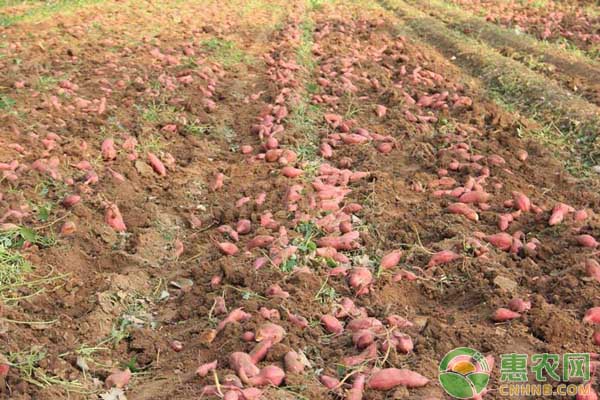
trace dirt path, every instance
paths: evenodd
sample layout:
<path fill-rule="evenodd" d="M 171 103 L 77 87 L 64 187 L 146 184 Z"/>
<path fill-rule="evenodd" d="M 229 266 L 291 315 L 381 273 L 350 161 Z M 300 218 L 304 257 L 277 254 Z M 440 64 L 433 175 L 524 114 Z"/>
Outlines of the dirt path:
<path fill-rule="evenodd" d="M 387 398 L 446 398 L 437 380 L 439 362 L 450 349 L 471 346 L 498 362 L 500 353 L 591 352 L 593 328 L 581 321 L 586 311 L 597 304 L 598 283 L 587 275 L 584 261 L 597 258 L 595 248 L 582 247 L 580 235 L 598 236 L 599 179 L 581 180 L 570 175 L 542 140 L 520 137 L 525 120 L 491 101 L 489 92 L 466 72 L 459 55 L 456 64 L 403 28 L 413 18 L 369 0 L 346 2 L 265 2 L 256 0 L 202 3 L 159 2 L 132 9 L 124 3 L 107 3 L 105 15 L 86 8 L 38 26 L 33 38 L 24 33 L 36 25 L 8 26 L 1 63 L 9 72 L 2 80 L 2 206 L 0 310 L 0 363 L 11 366 L 0 388 L 5 399 L 109 398 L 122 400 L 212 398 L 262 399 Z M 419 374 L 419 385 L 376 391 L 376 369 L 403 368 Z M 532 303 L 512 321 L 494 322 L 491 315 L 517 297 Z M 550 118 L 559 118 L 576 100 L 562 98 Z M 124 389 L 104 387 L 105 381 L 118 383 L 125 377 Z M 502 398 L 493 388 L 484 398 Z M 498 387 L 497 366 L 490 387 Z M 565 218 L 554 224 L 559 209 Z"/>

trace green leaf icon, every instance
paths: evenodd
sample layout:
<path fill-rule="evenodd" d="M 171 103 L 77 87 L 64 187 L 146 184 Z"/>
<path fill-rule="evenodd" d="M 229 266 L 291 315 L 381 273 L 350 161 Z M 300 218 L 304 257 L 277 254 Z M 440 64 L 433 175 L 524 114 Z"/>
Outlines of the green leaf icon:
<path fill-rule="evenodd" d="M 439 378 L 440 382 L 446 391 L 452 396 L 456 398 L 463 399 L 468 399 L 474 396 L 472 384 L 468 380 L 463 376 L 459 374 L 451 372 L 440 373 Z"/>
<path fill-rule="evenodd" d="M 466 376 L 467 380 L 468 378 L 472 383 L 475 389 L 476 394 L 480 393 L 484 390 L 487 385 L 489 381 L 489 374 L 485 373 L 478 373 L 474 372 Z"/>

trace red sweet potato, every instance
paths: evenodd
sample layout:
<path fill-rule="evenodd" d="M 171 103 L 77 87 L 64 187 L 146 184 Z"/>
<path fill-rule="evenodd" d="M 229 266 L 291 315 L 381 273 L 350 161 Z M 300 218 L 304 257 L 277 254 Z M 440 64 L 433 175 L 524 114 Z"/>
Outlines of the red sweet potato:
<path fill-rule="evenodd" d="M 278 367 L 273 365 L 269 365 L 260 370 L 259 374 L 255 375 L 255 376 L 248 379 L 248 384 L 256 386 L 267 386 L 265 385 L 279 386 L 283 381 L 285 377 L 285 373 L 282 369 Z"/>
<path fill-rule="evenodd" d="M 600 307 L 593 307 L 589 309 L 588 309 L 585 314 L 583 320 L 584 323 L 600 324 Z"/>
<path fill-rule="evenodd" d="M 594 237 L 588 234 L 584 234 L 582 235 L 578 235 L 576 238 L 577 243 L 581 246 L 584 247 L 588 247 L 593 248 L 597 247 L 599 243 L 598 243 Z"/>
<path fill-rule="evenodd" d="M 285 337 L 286 333 L 285 329 L 281 326 L 274 323 L 269 322 L 263 324 L 258 327 L 255 336 L 255 340 L 259 342 L 265 340 L 270 340 L 273 344 L 277 344 Z"/>
<path fill-rule="evenodd" d="M 285 372 L 290 373 L 299 374 L 303 372 L 305 367 L 306 367 L 306 363 L 303 357 L 295 351 L 291 350 L 284 355 L 284 362 Z"/>
<path fill-rule="evenodd" d="M 502 232 L 495 234 L 486 236 L 484 239 L 494 246 L 502 250 L 507 251 L 510 249 L 514 239 L 512 236 L 507 233 Z"/>
<path fill-rule="evenodd" d="M 106 378 L 105 383 L 106 387 L 111 388 L 111 387 L 122 388 L 126 386 L 133 375 L 129 369 L 124 369 L 126 370 L 114 372 Z"/>
<path fill-rule="evenodd" d="M 520 314 L 511 310 L 504 308 L 500 308 L 496 310 L 492 316 L 492 320 L 496 322 L 503 322 L 518 318 L 521 316 Z"/>
<path fill-rule="evenodd" d="M 465 216 L 468 219 L 474 221 L 478 221 L 479 219 L 477 212 L 464 203 L 452 203 L 447 207 L 447 211 L 451 213 Z"/>
<path fill-rule="evenodd" d="M 257 235 L 247 243 L 247 247 L 246 245 L 247 250 L 251 250 L 255 248 L 265 248 L 269 246 L 275 239 L 273 236 L 265 235 Z"/>
<path fill-rule="evenodd" d="M 341 322 L 336 318 L 332 315 L 328 314 L 321 316 L 321 322 L 326 331 L 330 333 L 338 335 L 342 333 L 344 329 L 344 328 Z"/>
<path fill-rule="evenodd" d="M 596 260 L 592 259 L 587 259 L 584 264 L 585 264 L 586 272 L 588 276 L 593 278 L 597 281 L 600 282 L 600 265 Z"/>
<path fill-rule="evenodd" d="M 229 364 L 230 366 L 244 383 L 248 382 L 248 379 L 258 375 L 260 373 L 260 369 L 253 363 L 249 354 L 242 352 L 233 352 L 229 357 Z"/>
<path fill-rule="evenodd" d="M 514 298 L 516 299 L 512 299 L 508 304 L 508 307 L 513 311 L 517 313 L 520 313 L 525 312 L 531 309 L 531 302 L 518 298 Z"/>
<path fill-rule="evenodd" d="M 442 265 L 453 261 L 460 258 L 461 256 L 450 250 L 444 250 L 434 254 L 431 258 L 427 266 L 429 267 L 433 267 L 438 265 Z"/>
<path fill-rule="evenodd" d="M 382 257 L 380 264 L 380 268 L 385 269 L 390 269 L 396 266 L 399 262 L 403 253 L 399 250 L 396 250 L 389 253 Z"/>
<path fill-rule="evenodd" d="M 162 162 L 156 155 L 151 152 L 147 153 L 148 162 L 156 173 L 161 176 L 166 176 L 166 168 Z"/>
<path fill-rule="evenodd" d="M 127 230 L 127 228 L 124 222 L 123 218 L 117 205 L 113 203 L 109 203 L 106 207 L 105 216 L 105 220 L 108 225 L 118 232 L 123 232 Z"/>
<path fill-rule="evenodd" d="M 529 212 L 531 207 L 531 202 L 529 198 L 524 194 L 520 192 L 514 191 L 512 193 L 515 207 L 519 210 L 523 211 L 524 212 Z"/>
<path fill-rule="evenodd" d="M 195 373 L 201 377 L 204 377 L 208 375 L 208 373 L 216 368 L 218 364 L 218 360 L 214 360 L 214 361 L 203 364 L 198 367 Z"/>
<path fill-rule="evenodd" d="M 425 386 L 429 381 L 429 379 L 421 375 L 416 372 L 405 369 L 387 368 L 373 373 L 367 383 L 367 388 L 378 390 L 388 390 L 400 385 L 411 388 Z"/>
<path fill-rule="evenodd" d="M 228 242 L 221 242 L 216 244 L 219 249 L 219 251 L 225 255 L 235 255 L 239 250 L 235 244 Z"/>
<path fill-rule="evenodd" d="M 101 150 L 104 160 L 113 160 L 117 157 L 117 153 L 115 148 L 114 145 L 114 140 L 110 138 L 104 140 L 101 146 Z"/>

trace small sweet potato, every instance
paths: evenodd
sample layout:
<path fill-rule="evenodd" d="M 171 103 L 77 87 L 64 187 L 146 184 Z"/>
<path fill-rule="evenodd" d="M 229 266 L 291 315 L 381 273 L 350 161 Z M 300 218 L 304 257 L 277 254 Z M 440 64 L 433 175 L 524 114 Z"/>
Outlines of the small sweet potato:
<path fill-rule="evenodd" d="M 416 372 L 405 369 L 387 368 L 386 369 L 382 369 L 372 374 L 367 383 L 367 388 L 378 390 L 388 390 L 400 385 L 411 388 L 425 386 L 430 380 Z"/>

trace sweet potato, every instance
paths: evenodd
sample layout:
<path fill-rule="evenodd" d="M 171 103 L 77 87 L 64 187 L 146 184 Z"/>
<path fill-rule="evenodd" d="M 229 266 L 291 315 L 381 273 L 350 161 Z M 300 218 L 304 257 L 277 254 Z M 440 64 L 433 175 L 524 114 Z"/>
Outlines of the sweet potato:
<path fill-rule="evenodd" d="M 461 256 L 450 250 L 444 250 L 434 254 L 430 259 L 429 263 L 427 265 L 428 267 L 432 267 L 449 263 L 460 258 Z"/>
<path fill-rule="evenodd" d="M 375 359 L 377 356 L 377 343 L 372 343 L 363 350 L 360 354 L 353 356 L 347 356 L 342 358 L 341 364 L 348 367 L 352 367 Z"/>
<path fill-rule="evenodd" d="M 281 326 L 274 323 L 269 322 L 263 324 L 258 327 L 256 332 L 255 339 L 258 342 L 265 340 L 268 340 L 275 344 L 279 343 L 285 337 L 286 333 L 285 329 Z"/>
<path fill-rule="evenodd" d="M 283 176 L 290 178 L 295 178 L 302 175 L 304 171 L 300 169 L 289 166 L 286 166 L 282 168 L 281 172 Z"/>
<path fill-rule="evenodd" d="M 265 307 L 261 307 L 259 310 L 260 315 L 265 319 L 270 320 L 277 320 L 281 319 L 279 311 L 276 309 L 269 309 Z"/>
<path fill-rule="evenodd" d="M 380 268 L 383 269 L 390 269 L 398 265 L 402 255 L 402 253 L 400 250 L 396 250 L 389 253 L 382 257 L 380 264 Z"/>
<path fill-rule="evenodd" d="M 350 321 L 347 325 L 347 330 L 351 331 L 355 331 L 365 329 L 370 329 L 376 333 L 383 333 L 384 329 L 382 322 L 375 318 L 371 317 L 365 317 L 363 318 L 357 318 Z"/>
<path fill-rule="evenodd" d="M 338 335 L 342 333 L 344 329 L 342 323 L 336 318 L 332 315 L 328 314 L 321 316 L 321 322 L 327 332 Z"/>
<path fill-rule="evenodd" d="M 352 387 L 346 394 L 345 400 L 362 400 L 363 396 L 364 387 L 365 387 L 366 376 L 360 372 L 359 374 L 355 375 L 353 380 Z"/>
<path fill-rule="evenodd" d="M 573 208 L 563 203 L 558 203 L 553 207 L 552 213 L 548 222 L 550 226 L 556 225 L 562 222 L 565 216 L 570 212 L 574 211 Z"/>
<path fill-rule="evenodd" d="M 268 352 L 273 346 L 273 340 L 269 339 L 266 339 L 259 342 L 249 353 L 251 361 L 255 364 L 257 364 L 265 358 Z"/>
<path fill-rule="evenodd" d="M 277 284 L 273 284 L 266 290 L 265 295 L 270 298 L 280 298 L 284 299 L 290 297 L 290 294 L 286 291 L 285 291 Z"/>
<path fill-rule="evenodd" d="M 259 374 L 255 376 L 248 379 L 248 384 L 256 386 L 264 386 L 268 385 L 279 386 L 283 381 L 285 377 L 285 373 L 282 369 L 278 367 L 273 365 L 269 365 L 260 370 Z"/>
<path fill-rule="evenodd" d="M 598 246 L 599 243 L 598 243 L 594 237 L 588 234 L 584 234 L 582 235 L 578 235 L 576 238 L 577 243 L 581 246 L 584 247 L 594 248 Z"/>
<path fill-rule="evenodd" d="M 510 249 L 514 239 L 512 236 L 507 233 L 502 232 L 495 234 L 486 236 L 484 239 L 494 246 L 502 250 L 507 251 Z"/>
<path fill-rule="evenodd" d="M 389 326 L 400 328 L 412 327 L 414 324 L 406 319 L 397 315 L 389 315 L 386 319 L 387 322 Z"/>
<path fill-rule="evenodd" d="M 271 137 L 268 138 L 265 144 L 265 147 L 268 149 L 275 149 L 279 147 L 279 143 L 278 143 L 277 139 L 271 136 Z"/>
<path fill-rule="evenodd" d="M 127 136 L 125 140 L 123 141 L 122 148 L 127 151 L 130 152 L 134 152 L 138 142 L 136 138 L 132 136 Z"/>
<path fill-rule="evenodd" d="M 236 323 L 241 322 L 247 320 L 251 318 L 250 314 L 244 312 L 242 308 L 239 308 L 232 310 L 228 316 L 217 325 L 217 331 L 220 331 L 225 328 L 226 325 L 230 323 Z"/>
<path fill-rule="evenodd" d="M 413 350 L 414 346 L 412 339 L 410 336 L 404 333 L 394 330 L 384 342 L 382 346 L 382 351 L 386 352 L 390 346 L 395 349 L 399 352 L 406 354 L 410 353 Z"/>
<path fill-rule="evenodd" d="M 474 221 L 478 221 L 479 219 L 477 212 L 464 203 L 452 203 L 447 207 L 447 211 L 451 213 L 465 216 L 468 219 Z"/>
<path fill-rule="evenodd" d="M 518 298 L 516 298 L 511 300 L 508 304 L 509 309 L 517 313 L 520 313 L 525 312 L 531 309 L 531 302 Z"/>
<path fill-rule="evenodd" d="M 236 208 L 240 208 L 251 201 L 251 198 L 247 196 L 244 196 L 236 201 L 235 206 Z"/>
<path fill-rule="evenodd" d="M 292 314 L 288 311 L 287 314 L 289 321 L 296 326 L 301 329 L 306 329 L 309 325 L 308 320 L 300 315 Z"/>
<path fill-rule="evenodd" d="M 239 390 L 240 389 L 235 389 L 227 391 L 223 394 L 223 400 L 241 400 L 241 394 Z M 218 395 L 218 390 L 217 393 Z"/>
<path fill-rule="evenodd" d="M 339 228 L 340 232 L 344 234 L 347 233 L 351 232 L 353 228 L 352 225 L 353 224 L 349 221 L 341 221 L 339 225 Z"/>
<path fill-rule="evenodd" d="M 114 179 L 119 182 L 125 182 L 126 180 L 124 176 L 118 172 L 110 168 L 108 168 L 108 170 L 113 178 Z"/>
<path fill-rule="evenodd" d="M 331 390 L 332 390 L 340 386 L 340 381 L 336 378 L 326 375 L 321 375 L 319 378 L 320 382 L 326 387 Z"/>
<path fill-rule="evenodd" d="M 336 305 L 336 311 L 334 314 L 336 318 L 354 317 L 360 314 L 360 312 L 354 303 L 353 300 L 345 296 L 340 302 L 340 303 Z"/>
<path fill-rule="evenodd" d="M 600 282 L 600 265 L 596 260 L 592 259 L 587 259 L 584 264 L 585 264 L 586 272 L 589 277 L 593 278 L 598 282 Z"/>
<path fill-rule="evenodd" d="M 522 315 L 509 309 L 504 308 L 500 308 L 496 310 L 492 316 L 492 320 L 496 322 L 503 322 L 518 318 Z"/>
<path fill-rule="evenodd" d="M 242 235 L 249 233 L 251 230 L 251 221 L 247 219 L 242 219 L 238 221 L 236 225 L 236 232 Z"/>
<path fill-rule="evenodd" d="M 351 231 L 338 237 L 332 236 L 327 236 L 317 239 L 316 243 L 318 247 L 331 247 L 337 250 L 353 250 L 361 247 L 357 241 L 359 238 L 359 232 L 355 231 Z"/>
<path fill-rule="evenodd" d="M 361 295 L 369 293 L 369 286 L 372 282 L 373 277 L 371 272 L 368 268 L 364 267 L 358 267 L 352 269 L 349 278 L 349 283 L 352 288 L 355 289 L 357 295 Z"/>
<path fill-rule="evenodd" d="M 531 202 L 529 198 L 524 194 L 520 192 L 516 191 L 513 191 L 512 194 L 514 202 L 515 207 L 519 210 L 520 210 L 524 212 L 529 212 L 531 207 Z"/>
<path fill-rule="evenodd" d="M 376 150 L 383 154 L 387 154 L 391 152 L 393 150 L 394 146 L 394 144 L 392 143 L 386 142 L 382 142 L 378 144 L 377 143 Z"/>
<path fill-rule="evenodd" d="M 380 117 L 380 118 L 385 116 L 387 112 L 387 108 L 385 106 L 381 105 L 376 105 L 375 112 L 378 117 Z"/>
<path fill-rule="evenodd" d="M 239 241 L 239 237 L 238 232 L 234 230 L 231 226 L 227 225 L 222 225 L 217 228 L 218 233 L 226 234 L 237 243 Z"/>
<path fill-rule="evenodd" d="M 248 242 L 246 246 L 247 250 L 251 250 L 255 248 L 265 248 L 269 246 L 275 239 L 273 236 L 265 235 L 257 235 L 252 239 Z"/>
<path fill-rule="evenodd" d="M 248 379 L 258 375 L 260 373 L 260 369 L 253 363 L 249 354 L 242 352 L 233 352 L 229 357 L 229 364 L 230 366 L 244 383 L 248 382 Z"/>
<path fill-rule="evenodd" d="M 589 309 L 588 309 L 585 314 L 583 320 L 584 323 L 600 324 L 600 307 L 593 307 Z"/>
<path fill-rule="evenodd" d="M 166 168 L 162 162 L 156 155 L 151 152 L 148 152 L 147 155 L 148 162 L 156 173 L 161 176 L 166 176 Z"/>
<path fill-rule="evenodd" d="M 217 191 L 223 187 L 224 181 L 224 177 L 225 177 L 223 173 L 217 173 L 215 176 L 213 181 L 210 187 L 212 191 Z"/>
<path fill-rule="evenodd" d="M 240 152 L 243 154 L 248 154 L 252 152 L 253 151 L 253 147 L 250 145 L 243 145 L 241 146 L 240 147 Z"/>
<path fill-rule="evenodd" d="M 71 235 L 77 231 L 76 226 L 74 222 L 72 221 L 66 221 L 62 226 L 60 230 L 61 235 L 66 236 L 67 236 Z"/>
<path fill-rule="evenodd" d="M 355 346 L 359 349 L 363 349 L 367 347 L 372 344 L 375 340 L 375 336 L 374 332 L 368 329 L 364 329 L 353 332 L 352 337 L 352 341 Z"/>
<path fill-rule="evenodd" d="M 107 388 L 113 388 L 111 387 L 121 388 L 125 387 L 129 382 L 132 376 L 132 372 L 128 369 L 123 370 L 115 372 L 109 375 L 105 380 L 105 384 Z"/>
<path fill-rule="evenodd" d="M 215 360 L 214 361 L 202 364 L 197 368 L 196 373 L 198 376 L 203 377 L 207 376 L 209 372 L 217 368 L 218 362 L 219 361 Z"/>
<path fill-rule="evenodd" d="M 411 388 L 425 386 L 430 380 L 416 372 L 405 369 L 387 368 L 373 373 L 367 383 L 367 388 L 378 390 L 388 390 L 400 385 Z"/>
<path fill-rule="evenodd" d="M 465 193 L 460 196 L 459 201 L 462 203 L 484 203 L 488 202 L 491 197 L 491 195 L 490 194 L 483 191 L 479 191 L 475 190 L 476 191 L 470 191 Z"/>
<path fill-rule="evenodd" d="M 62 204 L 67 208 L 73 207 L 75 205 L 81 201 L 81 197 L 79 195 L 71 194 L 73 195 L 68 195 L 63 199 Z"/>
<path fill-rule="evenodd" d="M 291 350 L 284 355 L 284 368 L 287 373 L 299 374 L 303 372 L 306 365 L 305 359 L 299 354 L 295 351 Z"/>
<path fill-rule="evenodd" d="M 576 211 L 573 217 L 576 222 L 580 222 L 584 221 L 588 218 L 588 214 L 586 210 L 585 209 L 581 209 Z"/>
<path fill-rule="evenodd" d="M 104 140 L 101 146 L 101 151 L 102 153 L 103 159 L 108 161 L 113 160 L 117 157 L 117 153 L 115 148 L 114 145 L 114 140 L 110 138 Z"/>
<path fill-rule="evenodd" d="M 127 228 L 125 224 L 122 216 L 118 207 L 115 203 L 109 203 L 106 207 L 105 216 L 105 220 L 108 225 L 118 232 L 123 232 L 127 230 Z"/>
<path fill-rule="evenodd" d="M 228 242 L 221 242 L 216 244 L 220 252 L 225 255 L 229 255 L 229 256 L 237 254 L 239 250 L 237 246 L 235 244 Z"/>
<path fill-rule="evenodd" d="M 594 389 L 593 390 L 592 384 L 593 383 L 589 382 L 588 383 L 581 385 L 575 397 L 575 400 L 598 400 L 598 396 Z"/>
<path fill-rule="evenodd" d="M 500 214 L 498 220 L 498 226 L 501 231 L 506 231 L 508 228 L 510 224 L 514 219 L 513 215 L 509 213 L 505 214 Z"/>
<path fill-rule="evenodd" d="M 528 155 L 527 151 L 523 150 L 524 149 L 520 149 L 516 151 L 516 156 L 518 160 L 523 161 L 527 160 L 528 156 Z"/>
<path fill-rule="evenodd" d="M 256 205 L 261 205 L 265 202 L 266 198 L 266 193 L 264 192 L 262 192 L 258 194 L 255 200 Z"/>
<path fill-rule="evenodd" d="M 322 157 L 328 159 L 326 158 L 331 158 L 333 155 L 333 151 L 332 147 L 328 144 L 326 143 L 322 143 L 320 146 L 319 150 Z"/>

